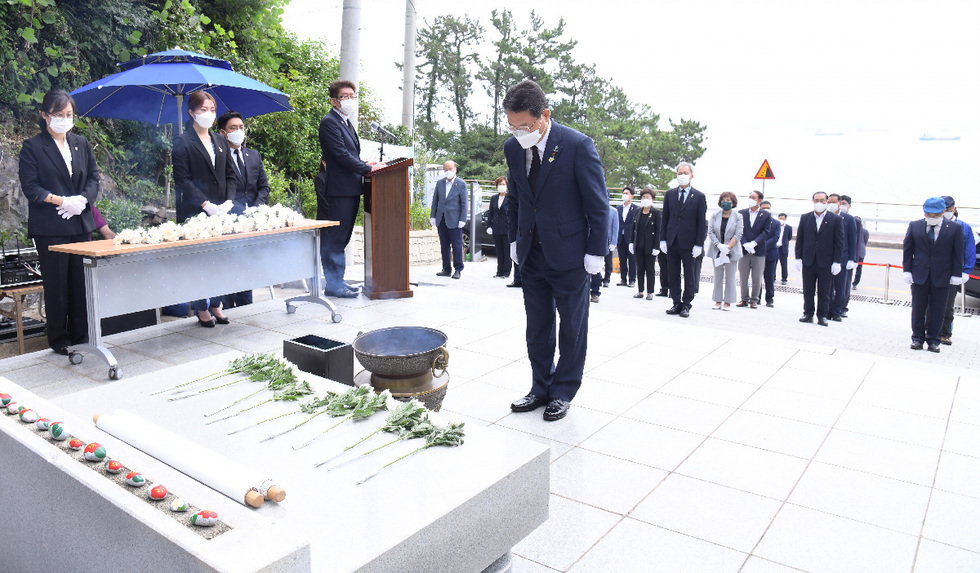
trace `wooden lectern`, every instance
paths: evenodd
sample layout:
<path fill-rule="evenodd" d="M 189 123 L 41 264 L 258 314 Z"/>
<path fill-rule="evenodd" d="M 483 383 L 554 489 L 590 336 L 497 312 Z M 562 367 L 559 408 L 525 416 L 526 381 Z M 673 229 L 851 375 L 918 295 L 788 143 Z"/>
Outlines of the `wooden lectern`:
<path fill-rule="evenodd" d="M 414 296 L 409 287 L 409 220 L 410 188 L 409 167 L 414 163 L 412 158 L 389 164 L 386 168 L 371 173 L 364 181 L 364 259 L 365 275 L 363 293 L 372 299 L 402 298 Z"/>

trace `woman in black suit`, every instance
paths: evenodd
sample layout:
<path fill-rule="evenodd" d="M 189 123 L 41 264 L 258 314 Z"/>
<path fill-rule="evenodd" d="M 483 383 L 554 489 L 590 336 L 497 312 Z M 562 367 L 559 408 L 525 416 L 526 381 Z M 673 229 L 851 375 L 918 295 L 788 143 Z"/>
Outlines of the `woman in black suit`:
<path fill-rule="evenodd" d="M 193 129 L 189 129 L 175 140 L 173 148 L 173 171 L 175 180 L 177 221 L 182 222 L 201 213 L 206 213 L 210 216 L 225 214 L 231 209 L 237 190 L 237 178 L 230 160 L 231 155 L 226 138 L 209 131 L 216 118 L 216 105 L 212 95 L 204 91 L 196 91 L 188 96 L 188 113 L 192 120 Z M 213 327 L 215 323 L 228 324 L 228 320 L 220 310 L 221 296 L 191 302 L 190 307 L 196 312 L 200 326 Z"/>
<path fill-rule="evenodd" d="M 84 274 L 81 256 L 49 251 L 50 246 L 90 240 L 92 231 L 96 228 L 92 212 L 100 187 L 99 173 L 90 145 L 84 137 L 69 132 L 73 126 L 75 102 L 64 90 L 52 90 L 45 95 L 38 124 L 43 132 L 23 142 L 19 163 L 19 178 L 24 195 L 29 200 L 28 232 L 37 247 L 46 307 L 48 343 L 56 353 L 68 355 L 67 346 L 88 343 L 88 330 Z"/>
<path fill-rule="evenodd" d="M 507 182 L 506 177 L 499 177 L 494 181 L 498 194 L 491 197 L 487 220 L 488 231 L 493 237 L 497 263 L 497 271 L 494 277 L 504 279 L 510 276 L 512 262 L 510 256 L 510 251 L 508 237 L 508 226 L 506 214 L 503 209 L 503 204 L 507 191 Z"/>
<path fill-rule="evenodd" d="M 633 298 L 643 298 L 644 283 L 646 283 L 646 300 L 652 300 L 655 287 L 655 266 L 659 252 L 659 245 L 661 233 L 661 213 L 653 207 L 653 190 L 646 188 L 641 191 L 640 210 L 634 219 L 632 229 L 628 230 L 630 238 L 629 249 L 631 253 L 635 255 L 639 292 Z"/>

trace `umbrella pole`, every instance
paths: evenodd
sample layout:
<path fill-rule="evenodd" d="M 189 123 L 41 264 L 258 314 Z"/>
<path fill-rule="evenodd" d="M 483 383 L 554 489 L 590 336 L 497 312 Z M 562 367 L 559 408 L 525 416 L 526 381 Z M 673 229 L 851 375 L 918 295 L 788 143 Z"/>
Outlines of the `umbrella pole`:
<path fill-rule="evenodd" d="M 183 94 L 177 94 L 177 112 L 178 116 L 176 124 L 177 126 L 177 132 L 178 138 L 183 132 L 183 124 L 181 120 L 182 102 L 183 98 Z M 170 199 L 170 195 L 172 172 L 171 168 L 171 174 L 167 176 L 166 185 L 166 203 L 165 207 L 169 209 Z M 169 157 L 170 166 L 172 167 L 172 151 Z"/>

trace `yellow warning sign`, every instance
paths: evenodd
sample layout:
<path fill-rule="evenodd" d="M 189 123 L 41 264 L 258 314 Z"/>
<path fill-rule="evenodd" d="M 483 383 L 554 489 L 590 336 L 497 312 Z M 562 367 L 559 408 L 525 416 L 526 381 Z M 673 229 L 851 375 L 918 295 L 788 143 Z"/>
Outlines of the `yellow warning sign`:
<path fill-rule="evenodd" d="M 767 158 L 758 171 L 754 178 L 757 179 L 775 179 L 773 172 L 769 164 Z"/>

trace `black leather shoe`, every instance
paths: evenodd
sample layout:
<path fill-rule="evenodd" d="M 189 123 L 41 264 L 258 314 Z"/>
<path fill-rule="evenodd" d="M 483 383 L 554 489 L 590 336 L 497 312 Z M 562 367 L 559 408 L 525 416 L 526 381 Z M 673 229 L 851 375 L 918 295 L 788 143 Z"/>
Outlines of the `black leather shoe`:
<path fill-rule="evenodd" d="M 519 283 L 515 281 L 506 285 L 508 287 L 516 288 L 520 288 L 522 287 L 522 283 Z"/>
<path fill-rule="evenodd" d="M 767 302 L 765 306 L 769 308 L 774 308 L 774 303 L 772 302 Z"/>
<path fill-rule="evenodd" d="M 212 319 L 208 321 L 205 321 L 198 317 L 198 321 L 200 326 L 208 328 L 213 328 L 216 324 L 216 320 L 212 316 Z"/>
<path fill-rule="evenodd" d="M 913 350 L 922 350 L 924 345 L 925 344 L 921 341 L 913 341 L 910 347 Z"/>
<path fill-rule="evenodd" d="M 548 403 L 549 401 L 547 397 L 537 396 L 529 394 L 524 397 L 516 401 L 511 404 L 511 410 L 514 412 L 527 412 L 532 411 Z"/>
<path fill-rule="evenodd" d="M 547 406 L 542 417 L 546 421 L 555 421 L 564 418 L 567 414 L 570 406 L 570 402 L 559 399 L 553 399 Z"/>
<path fill-rule="evenodd" d="M 609 281 L 603 281 L 602 283 L 602 287 L 604 288 L 608 288 L 609 286 Z"/>
<path fill-rule="evenodd" d="M 630 281 L 627 286 L 631 288 L 635 286 L 635 281 Z"/>
<path fill-rule="evenodd" d="M 60 347 L 56 348 L 51 348 L 54 353 L 66 356 L 70 354 L 69 353 L 66 347 Z"/>
<path fill-rule="evenodd" d="M 330 297 L 341 298 L 356 298 L 358 295 L 358 291 L 345 290 L 340 292 L 329 291 L 325 291 L 325 295 Z"/>
<path fill-rule="evenodd" d="M 678 305 L 675 305 L 665 311 L 667 315 L 676 315 L 680 313 L 682 309 L 682 307 Z"/>
<path fill-rule="evenodd" d="M 500 279 L 504 279 L 509 278 L 509 275 L 494 275 L 493 278 Z"/>
<path fill-rule="evenodd" d="M 941 336 L 940 343 L 943 345 L 952 345 L 951 337 L 947 336 L 943 336 L 942 338 Z"/>
<path fill-rule="evenodd" d="M 688 318 L 690 315 L 690 310 L 686 307 L 682 307 L 678 313 L 679 316 L 683 318 Z"/>
<path fill-rule="evenodd" d="M 840 318 L 847 318 L 848 315 L 846 311 L 844 312 L 842 312 L 839 314 Z"/>
<path fill-rule="evenodd" d="M 625 281 L 621 281 L 617 283 L 616 286 L 628 286 L 628 283 Z"/>
<path fill-rule="evenodd" d="M 821 317 L 817 317 L 817 324 L 821 326 L 825 326 L 825 327 L 829 325 L 829 323 L 826 318 Z"/>
<path fill-rule="evenodd" d="M 461 273 L 461 271 L 457 270 L 452 274 L 451 278 L 454 279 L 460 279 Z"/>
<path fill-rule="evenodd" d="M 840 315 L 832 315 L 828 317 L 829 319 L 830 320 L 836 322 L 842 322 L 842 319 Z"/>
<path fill-rule="evenodd" d="M 799 320 L 799 322 L 806 323 L 812 323 L 813 319 L 812 315 L 803 315 Z"/>
<path fill-rule="evenodd" d="M 222 317 L 214 316 L 214 321 L 215 319 L 216 324 L 220 324 L 225 325 L 230 324 L 230 320 L 226 317 Z"/>
<path fill-rule="evenodd" d="M 436 272 L 436 276 L 442 276 L 447 277 L 452 275 L 452 272 L 448 270 L 443 270 L 437 273 Z"/>
<path fill-rule="evenodd" d="M 661 297 L 668 297 L 669 295 L 668 291 L 664 290 L 660 290 L 656 295 L 656 296 Z"/>
<path fill-rule="evenodd" d="M 938 353 L 940 353 L 940 349 L 939 344 L 935 343 L 929 343 L 927 348 L 929 352 Z"/>

